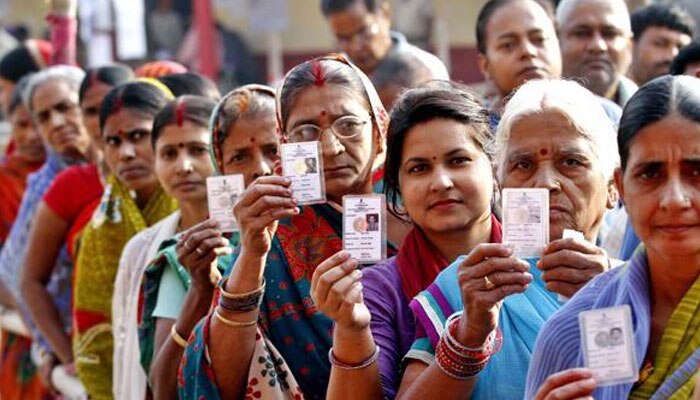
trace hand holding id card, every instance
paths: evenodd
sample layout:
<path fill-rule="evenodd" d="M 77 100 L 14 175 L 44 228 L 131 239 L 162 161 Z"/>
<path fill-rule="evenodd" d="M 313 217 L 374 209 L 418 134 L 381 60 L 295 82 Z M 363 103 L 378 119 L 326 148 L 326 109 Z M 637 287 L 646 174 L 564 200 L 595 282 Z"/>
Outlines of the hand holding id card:
<path fill-rule="evenodd" d="M 245 189 L 244 177 L 241 173 L 234 175 L 229 175 L 208 177 L 206 181 L 208 198 L 209 217 L 218 222 L 222 232 L 233 232 L 239 230 L 237 222 L 233 214 L 233 207 L 236 203 Z"/>
<path fill-rule="evenodd" d="M 503 243 L 514 246 L 514 256 L 520 258 L 539 257 L 544 247 L 549 242 L 549 191 L 545 189 L 527 189 L 505 188 L 502 192 L 503 232 Z"/>
<path fill-rule="evenodd" d="M 343 197 L 343 248 L 355 259 L 360 263 L 365 264 L 376 263 L 386 258 L 386 218 L 385 195 L 349 195 Z"/>
<path fill-rule="evenodd" d="M 634 343 L 632 321 L 630 307 L 626 305 L 580 312 L 579 317 L 581 342 L 585 366 L 593 371 L 595 379 L 599 386 L 607 386 L 622 383 L 635 382 L 639 379 Z"/>
<path fill-rule="evenodd" d="M 323 173 L 320 142 L 315 142 L 287 143 L 281 145 L 281 160 L 283 175 L 291 180 L 291 188 L 294 198 L 298 201 L 298 205 L 326 203 L 325 183 Z"/>

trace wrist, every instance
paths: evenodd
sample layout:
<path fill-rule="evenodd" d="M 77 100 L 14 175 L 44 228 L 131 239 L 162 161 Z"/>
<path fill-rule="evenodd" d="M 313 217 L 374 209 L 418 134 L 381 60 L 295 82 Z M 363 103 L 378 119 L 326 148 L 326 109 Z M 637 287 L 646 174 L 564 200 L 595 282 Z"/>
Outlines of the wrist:
<path fill-rule="evenodd" d="M 493 330 L 483 327 L 485 326 L 475 327 L 470 324 L 468 318 L 467 319 L 463 312 L 457 323 L 455 334 L 455 339 L 466 347 L 482 347 Z"/>
<path fill-rule="evenodd" d="M 337 324 L 334 328 L 333 339 L 333 355 L 339 360 L 347 364 L 355 364 L 360 363 L 369 358 L 376 352 L 377 346 L 374 341 L 371 331 L 369 327 L 359 330 L 348 329 Z"/>

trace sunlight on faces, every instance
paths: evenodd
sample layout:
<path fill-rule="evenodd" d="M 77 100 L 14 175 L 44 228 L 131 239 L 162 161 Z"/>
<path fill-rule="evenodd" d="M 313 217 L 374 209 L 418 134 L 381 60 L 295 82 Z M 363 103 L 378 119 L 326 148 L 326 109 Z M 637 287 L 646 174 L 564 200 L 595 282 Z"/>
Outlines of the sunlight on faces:
<path fill-rule="evenodd" d="M 33 122 L 30 114 L 23 105 L 18 105 L 9 116 L 9 121 L 12 127 L 11 133 L 11 137 L 16 149 L 16 154 L 28 162 L 41 162 L 46 157 L 46 152 L 42 138 Z"/>
<path fill-rule="evenodd" d="M 231 126 L 222 146 L 222 153 L 224 158 L 223 171 L 224 175 L 235 174 L 243 174 L 246 187 L 250 185 L 256 178 L 273 174 L 275 162 L 279 159 L 279 138 L 276 132 L 275 114 L 269 113 L 268 115 L 256 116 L 245 116 L 237 121 Z"/>
<path fill-rule="evenodd" d="M 473 138 L 473 128 L 462 123 L 448 119 L 438 118 L 416 125 L 409 130 L 404 141 L 399 174 L 399 184 L 404 206 L 412 221 L 426 232 L 444 232 L 468 229 L 476 223 L 490 217 L 494 183 L 493 172 L 490 161 L 484 152 L 479 149 Z"/>
<path fill-rule="evenodd" d="M 84 157 L 91 144 L 91 139 L 83 124 L 81 112 L 78 103 L 78 92 L 71 89 L 67 83 L 60 79 L 53 79 L 41 84 L 34 89 L 32 96 L 32 111 L 33 117 L 45 142 L 59 155 L 79 158 Z"/>
<path fill-rule="evenodd" d="M 381 149 L 380 136 L 371 121 L 366 100 L 336 84 L 326 84 L 320 87 L 312 86 L 303 89 L 299 92 L 290 108 L 286 130 L 287 134 L 299 125 L 310 124 L 316 125 L 322 129 L 320 140 L 322 151 L 326 192 L 332 200 L 339 202 L 343 195 L 350 194 L 371 193 L 371 171 L 374 160 Z M 361 134 L 351 138 L 339 138 L 329 129 L 335 120 L 348 115 L 357 117 L 369 123 L 364 124 Z"/>
<path fill-rule="evenodd" d="M 214 168 L 209 155 L 211 136 L 206 128 L 198 126 L 189 121 L 185 121 L 181 126 L 173 124 L 165 126 L 156 141 L 155 156 L 155 172 L 162 187 L 168 194 L 180 202 L 205 202 L 207 198 L 206 178 L 214 175 Z"/>
<path fill-rule="evenodd" d="M 700 256 L 700 124 L 677 115 L 672 114 L 657 122 L 649 125 L 639 131 L 629 147 L 629 157 L 625 170 L 616 172 L 616 181 L 635 232 L 646 246 L 649 252 L 669 256 Z"/>
<path fill-rule="evenodd" d="M 486 54 L 479 54 L 479 64 L 483 74 L 494 82 L 502 96 L 506 96 L 529 79 L 544 78 L 557 78 L 561 76 L 561 57 L 557 38 L 553 23 L 542 7 L 533 1 L 520 1 L 511 3 L 496 10 L 490 18 L 486 27 Z"/>
<path fill-rule="evenodd" d="M 153 122 L 153 117 L 133 109 L 123 108 L 108 117 L 103 130 L 104 155 L 106 163 L 119 180 L 131 189 L 142 195 L 148 195 L 157 188 L 158 182 L 154 170 L 154 153 L 150 141 L 150 133 Z"/>
<path fill-rule="evenodd" d="M 541 113 L 526 115 L 518 119 L 513 123 L 505 149 L 505 162 L 500 173 L 501 188 L 547 188 L 550 193 L 550 241 L 562 238 L 563 229 L 572 229 L 583 233 L 587 240 L 594 241 L 606 210 L 614 206 L 617 196 L 613 183 L 604 176 L 592 143 L 580 134 L 567 118 L 557 111 L 547 110 Z"/>

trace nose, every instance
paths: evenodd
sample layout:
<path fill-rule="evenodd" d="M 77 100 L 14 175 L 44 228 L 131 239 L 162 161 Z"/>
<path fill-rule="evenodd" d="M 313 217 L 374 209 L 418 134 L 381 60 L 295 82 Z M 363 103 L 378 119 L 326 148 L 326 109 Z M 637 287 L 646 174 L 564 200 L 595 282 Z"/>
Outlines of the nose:
<path fill-rule="evenodd" d="M 533 57 L 537 55 L 537 47 L 529 40 L 525 40 L 523 48 L 523 56 L 528 57 L 528 58 Z"/>
<path fill-rule="evenodd" d="M 62 126 L 65 122 L 65 117 L 63 113 L 52 111 L 50 117 L 50 122 L 53 127 L 57 127 Z"/>
<path fill-rule="evenodd" d="M 340 154 L 345 151 L 345 148 L 341 142 L 331 130 L 329 127 L 321 132 L 319 139 L 321 143 L 322 151 L 324 156 L 336 156 Z"/>
<path fill-rule="evenodd" d="M 547 189 L 551 192 L 556 192 L 561 190 L 561 184 L 557 176 L 557 174 L 552 167 L 542 166 L 535 172 L 533 182 L 533 186 L 536 188 L 543 188 Z"/>
<path fill-rule="evenodd" d="M 134 145 L 128 141 L 123 141 L 120 146 L 119 149 L 119 153 L 120 159 L 125 160 L 127 160 L 135 158 L 136 153 Z"/>
<path fill-rule="evenodd" d="M 262 176 L 268 176 L 272 175 L 274 166 L 274 160 L 267 159 L 261 155 L 257 155 L 254 160 L 254 166 L 252 172 L 252 179 L 251 181 L 256 179 Z"/>
<path fill-rule="evenodd" d="M 454 187 L 454 183 L 451 176 L 444 168 L 438 167 L 435 171 L 435 175 L 433 180 L 432 180 L 430 188 L 432 192 L 438 192 L 448 190 Z"/>
<path fill-rule="evenodd" d="M 177 168 L 177 172 L 181 174 L 187 174 L 192 172 L 193 170 L 193 164 L 191 159 L 185 155 L 186 156 L 183 156 L 178 158 L 178 162 L 176 168 Z"/>
<path fill-rule="evenodd" d="M 691 202 L 687 189 L 679 177 L 671 177 L 660 195 L 660 208 L 667 210 L 676 211 L 690 208 Z"/>
<path fill-rule="evenodd" d="M 605 52 L 608 48 L 608 44 L 604 38 L 599 32 L 595 32 L 590 42 L 588 47 L 589 51 L 596 52 Z"/>

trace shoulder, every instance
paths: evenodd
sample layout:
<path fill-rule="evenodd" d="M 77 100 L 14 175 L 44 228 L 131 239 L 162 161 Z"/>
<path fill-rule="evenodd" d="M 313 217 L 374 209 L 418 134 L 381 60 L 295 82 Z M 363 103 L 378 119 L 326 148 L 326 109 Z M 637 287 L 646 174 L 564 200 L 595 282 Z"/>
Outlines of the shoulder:
<path fill-rule="evenodd" d="M 161 231 L 168 230 L 174 232 L 180 217 L 179 211 L 176 211 L 157 223 L 141 231 L 132 237 L 127 243 L 122 253 L 122 258 L 133 253 L 144 251 L 149 247 Z"/>
<path fill-rule="evenodd" d="M 403 295 L 396 257 L 393 257 L 378 264 L 362 269 L 362 278 L 363 292 L 365 296 L 365 301 L 369 304 L 379 303 L 384 304 L 391 302 L 396 304 Z"/>

